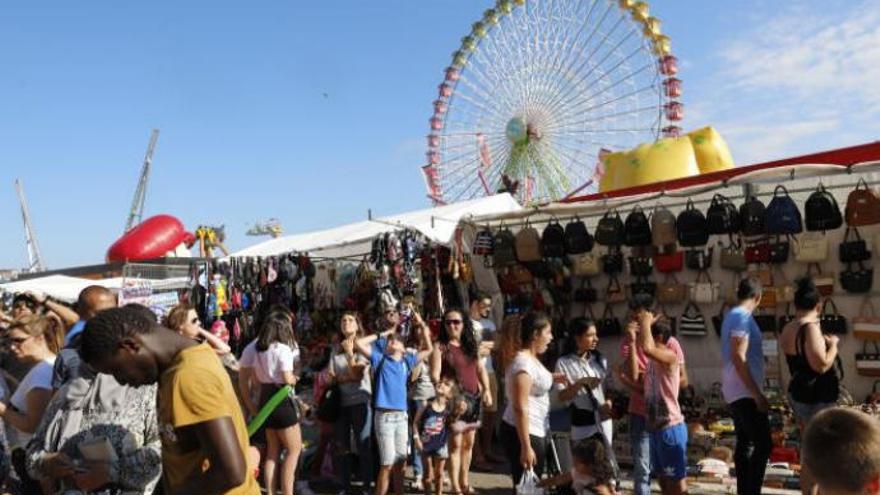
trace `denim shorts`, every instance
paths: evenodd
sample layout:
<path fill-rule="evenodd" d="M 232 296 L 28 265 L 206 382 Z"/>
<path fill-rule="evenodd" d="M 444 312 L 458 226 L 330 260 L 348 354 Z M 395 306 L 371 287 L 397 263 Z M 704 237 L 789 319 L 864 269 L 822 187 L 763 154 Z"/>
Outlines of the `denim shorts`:
<path fill-rule="evenodd" d="M 448 459 L 448 445 L 444 445 L 436 451 L 430 452 L 425 452 L 424 455 L 431 458 Z"/>
<path fill-rule="evenodd" d="M 408 452 L 409 428 L 407 411 L 376 410 L 375 415 L 375 433 L 378 446 L 380 466 L 391 466 L 406 459 Z"/>
<path fill-rule="evenodd" d="M 794 414 L 797 419 L 805 424 L 807 424 L 815 415 L 824 410 L 836 406 L 835 402 L 827 403 L 821 403 L 809 404 L 798 402 L 792 398 L 791 394 L 788 394 L 789 403 Z"/>

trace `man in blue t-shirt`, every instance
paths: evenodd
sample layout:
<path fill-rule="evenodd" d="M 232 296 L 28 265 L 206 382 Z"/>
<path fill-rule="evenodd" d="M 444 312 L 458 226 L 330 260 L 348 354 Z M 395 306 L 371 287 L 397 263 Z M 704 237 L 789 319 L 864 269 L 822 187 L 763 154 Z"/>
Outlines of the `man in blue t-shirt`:
<path fill-rule="evenodd" d="M 766 466 L 770 454 L 771 442 L 768 411 L 770 406 L 762 390 L 765 375 L 761 331 L 752 315 L 753 311 L 759 306 L 762 294 L 762 285 L 756 280 L 747 278 L 740 281 L 737 292 L 738 305 L 729 311 L 723 320 L 721 333 L 722 347 L 722 390 L 724 398 L 731 408 L 737 436 L 735 455 L 737 486 L 737 495 L 760 495 Z"/>
<path fill-rule="evenodd" d="M 403 470 L 408 451 L 409 430 L 407 392 L 409 379 L 413 370 L 430 355 L 433 349 L 430 333 L 420 316 L 413 312 L 413 331 L 417 331 L 421 341 L 419 352 L 406 351 L 395 324 L 381 333 L 361 338 L 357 342 L 356 346 L 359 352 L 370 359 L 374 380 L 373 392 L 375 431 L 379 454 L 380 466 L 376 484 L 376 495 L 386 495 L 392 477 L 394 481 L 394 492 L 399 495 L 403 493 Z M 394 317 L 388 313 L 397 312 L 397 308 L 385 308 L 386 320 Z"/>

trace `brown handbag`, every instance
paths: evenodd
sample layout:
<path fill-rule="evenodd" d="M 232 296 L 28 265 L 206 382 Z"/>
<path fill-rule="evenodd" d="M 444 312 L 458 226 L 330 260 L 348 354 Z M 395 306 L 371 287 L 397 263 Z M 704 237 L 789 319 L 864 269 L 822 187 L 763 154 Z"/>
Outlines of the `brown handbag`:
<path fill-rule="evenodd" d="M 662 304 L 673 304 L 680 303 L 686 300 L 688 296 L 688 286 L 680 283 L 674 275 L 668 275 L 663 282 L 657 285 L 656 296 L 657 301 Z"/>
<path fill-rule="evenodd" d="M 880 223 L 880 196 L 872 189 L 868 185 L 864 179 L 860 179 L 855 190 L 848 195 L 845 211 L 846 222 L 848 226 L 860 226 L 871 225 Z"/>

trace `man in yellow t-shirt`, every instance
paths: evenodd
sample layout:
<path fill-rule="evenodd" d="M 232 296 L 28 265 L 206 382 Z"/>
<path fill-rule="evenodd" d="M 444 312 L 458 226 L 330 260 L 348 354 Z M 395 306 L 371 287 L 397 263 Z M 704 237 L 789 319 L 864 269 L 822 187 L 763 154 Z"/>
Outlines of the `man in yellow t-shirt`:
<path fill-rule="evenodd" d="M 260 491 L 246 464 L 248 437 L 243 416 L 230 380 L 213 350 L 206 344 L 199 344 L 145 318 L 129 308 L 116 308 L 104 312 L 89 320 L 83 333 L 81 351 L 82 359 L 99 372 L 113 375 L 123 385 L 140 386 L 158 382 L 158 419 L 162 443 L 163 477 L 166 495 L 195 494 L 258 495 Z"/>

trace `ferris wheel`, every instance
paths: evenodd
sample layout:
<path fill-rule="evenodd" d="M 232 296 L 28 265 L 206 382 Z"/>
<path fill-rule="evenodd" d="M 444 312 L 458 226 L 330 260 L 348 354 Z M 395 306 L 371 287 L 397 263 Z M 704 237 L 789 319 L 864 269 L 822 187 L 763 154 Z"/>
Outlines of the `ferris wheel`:
<path fill-rule="evenodd" d="M 681 89 L 676 58 L 671 54 L 670 39 L 660 31 L 660 20 L 650 15 L 647 2 L 627 0 L 499 0 L 472 27 L 453 56 L 435 100 L 427 140 L 427 165 L 422 167 L 430 199 L 439 205 L 493 194 L 502 189 L 511 190 L 525 204 L 553 201 L 596 189 L 598 164 L 606 153 L 628 149 L 663 136 L 678 136 L 682 130 L 675 123 L 682 119 Z"/>

